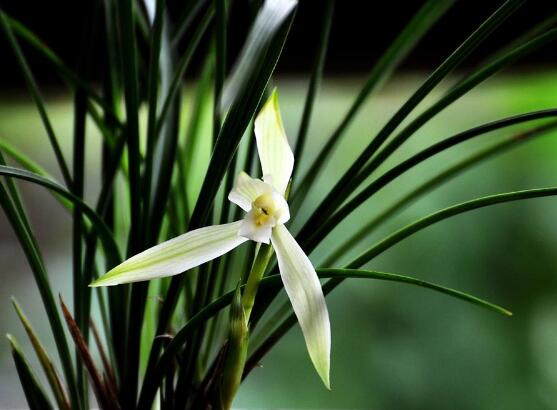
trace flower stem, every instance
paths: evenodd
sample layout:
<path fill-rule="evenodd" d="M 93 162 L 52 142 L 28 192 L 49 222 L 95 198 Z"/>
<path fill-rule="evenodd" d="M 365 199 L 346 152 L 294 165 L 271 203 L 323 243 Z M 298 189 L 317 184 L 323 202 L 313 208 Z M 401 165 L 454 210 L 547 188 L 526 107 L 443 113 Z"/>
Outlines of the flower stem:
<path fill-rule="evenodd" d="M 245 315 L 246 321 L 248 323 L 254 303 L 259 284 L 262 278 L 268 264 L 273 254 L 273 247 L 269 244 L 261 244 L 250 272 L 243 295 L 241 300 Z"/>

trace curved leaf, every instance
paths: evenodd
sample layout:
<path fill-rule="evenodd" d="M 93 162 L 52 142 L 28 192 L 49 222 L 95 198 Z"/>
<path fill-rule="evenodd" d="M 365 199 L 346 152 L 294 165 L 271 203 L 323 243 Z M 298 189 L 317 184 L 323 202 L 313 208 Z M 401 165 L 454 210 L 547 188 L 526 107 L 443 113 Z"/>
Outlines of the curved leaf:
<path fill-rule="evenodd" d="M 80 199 L 68 191 L 62 186 L 55 182 L 46 178 L 28 171 L 7 166 L 0 166 L 0 175 L 27 181 L 40 185 L 61 195 L 73 203 L 79 205 L 82 209 L 84 213 L 91 221 L 93 229 L 96 230 L 103 245 L 109 264 L 115 266 L 120 262 L 121 258 L 119 252 L 118 247 L 110 230 L 96 212 Z"/>
<path fill-rule="evenodd" d="M 172 362 L 173 358 L 195 330 L 231 303 L 233 299 L 235 291 L 231 291 L 218 298 L 195 315 L 179 330 L 167 346 L 154 371 L 145 375 L 150 382 L 145 384 L 146 388 L 142 390 L 139 409 L 143 403 L 148 403 L 152 401 L 156 393 L 158 386 Z M 508 316 L 513 314 L 506 309 L 466 293 L 429 282 L 403 275 L 381 272 L 371 270 L 342 268 L 332 269 L 317 269 L 317 273 L 320 278 L 344 279 L 350 278 L 374 279 L 398 282 L 426 288 L 460 299 Z M 281 288 L 281 275 L 271 275 L 262 279 L 259 285 L 261 287 Z M 254 362 L 255 351 L 246 366 L 246 371 L 249 372 L 249 364 L 258 363 L 261 356 Z M 291 317 L 296 321 L 293 313 Z"/>

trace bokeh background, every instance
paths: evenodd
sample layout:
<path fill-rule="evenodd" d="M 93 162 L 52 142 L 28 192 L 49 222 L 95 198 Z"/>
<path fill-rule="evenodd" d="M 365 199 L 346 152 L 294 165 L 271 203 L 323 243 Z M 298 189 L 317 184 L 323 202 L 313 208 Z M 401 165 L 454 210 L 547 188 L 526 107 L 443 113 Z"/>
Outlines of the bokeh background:
<path fill-rule="evenodd" d="M 235 404 L 241 408 L 490 409 L 557 409 L 557 268 L 555 264 L 557 198 L 546 198 L 501 205 L 468 213 L 430 227 L 396 246 L 369 264 L 369 268 L 410 275 L 466 291 L 511 309 L 515 315 L 510 319 L 430 291 L 401 284 L 354 280 L 343 285 L 329 297 L 333 339 L 331 393 L 323 388 L 308 359 L 299 329 L 293 329 L 246 381 Z M 408 2 L 408 7 L 378 6 L 364 26 L 362 14 L 340 1 L 327 62 L 326 76 L 315 107 L 306 153 L 300 160 L 303 173 L 347 109 L 363 81 L 363 75 L 421 2 Z M 399 74 L 365 104 L 302 207 L 301 220 L 386 121 L 443 58 L 501 2 L 459 2 L 410 57 Z M 486 82 L 451 106 L 415 134 L 380 171 L 384 170 L 425 146 L 478 124 L 522 112 L 557 107 L 557 70 L 554 45 Z M 413 204 L 352 249 L 353 256 L 400 227 L 431 212 L 468 199 L 499 192 L 557 185 L 557 132 L 539 138 L 471 169 Z M 55 356 L 55 349 L 30 270 L 4 215 L 0 215 L 0 332 L 16 334 L 35 367 L 33 352 L 9 302 L 14 294 Z M 0 42 L 1 69 L 0 84 L 0 137 L 26 152 L 58 178 L 59 174 L 38 116 L 26 92 L 3 38 Z M 42 189 L 21 182 L 21 188 L 56 291 L 71 300 L 71 219 L 52 197 Z M 384 189 L 343 224 L 311 256 L 316 265 L 325 258 L 328 249 L 421 182 L 464 157 L 521 129 L 517 127 L 478 138 L 424 163 Z M 296 136 L 308 82 L 304 74 L 311 65 L 311 48 L 318 16 L 303 2 L 291 37 L 302 39 L 288 42 L 277 79 L 287 134 Z M 514 17 L 461 70 L 456 72 L 419 107 L 426 107 L 450 85 L 498 46 L 557 9 L 553 2 L 538 1 Z M 44 35 L 49 44 L 71 62 L 77 46 L 68 34 L 80 24 L 72 20 L 61 30 L 60 17 L 50 9 L 51 23 L 46 25 L 46 5 L 37 4 L 36 10 L 10 4 L 5 8 Z M 40 63 L 34 66 L 44 87 L 48 109 L 67 156 L 71 158 L 72 111 L 68 93 Z M 7 342 L 0 342 L 0 409 L 25 407 L 24 397 L 12 362 Z M 93 199 L 98 187 L 100 137 L 91 126 L 87 150 L 88 198 Z M 231 30 L 231 43 L 241 45 L 242 31 Z M 191 72 L 185 89 L 191 91 L 195 82 L 195 72 Z M 242 5 L 233 10 L 242 15 Z"/>

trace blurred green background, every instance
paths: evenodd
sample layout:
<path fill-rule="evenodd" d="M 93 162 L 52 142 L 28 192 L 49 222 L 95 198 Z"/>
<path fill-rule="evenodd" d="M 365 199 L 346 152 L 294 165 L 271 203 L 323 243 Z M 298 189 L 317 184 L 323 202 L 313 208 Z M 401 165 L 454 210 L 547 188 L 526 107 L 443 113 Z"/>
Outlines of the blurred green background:
<path fill-rule="evenodd" d="M 555 263 L 557 197 L 500 205 L 462 215 L 424 230 L 369 263 L 369 268 L 410 275 L 469 292 L 511 309 L 515 316 L 508 318 L 424 289 L 400 284 L 358 280 L 345 283 L 328 298 L 332 327 L 332 391 L 325 390 L 310 364 L 299 328 L 293 329 L 251 375 L 241 389 L 235 405 L 240 408 L 511 409 L 557 409 L 557 270 Z M 350 251 L 355 255 L 401 226 L 440 208 L 487 194 L 557 185 L 557 133 L 553 132 L 475 167 L 418 201 Z M 380 172 L 427 145 L 481 123 L 526 111 L 557 106 L 557 73 L 541 70 L 527 72 L 510 72 L 482 85 L 441 113 L 403 146 Z M 398 77 L 365 105 L 310 193 L 297 220 L 302 222 L 335 180 L 426 75 L 417 73 Z M 33 352 L 10 304 L 10 295 L 16 296 L 47 345 L 54 347 L 33 278 L 4 215 L 0 216 L 0 331 L 14 333 L 37 369 Z M 47 263 L 54 289 L 71 301 L 71 219 L 45 190 L 24 183 L 20 184 Z M 469 154 L 521 129 L 517 127 L 478 138 L 455 148 L 417 167 L 372 198 L 344 223 L 310 256 L 317 265 L 336 244 L 409 190 Z M 54 160 L 38 116 L 26 95 L 1 95 L 0 100 L 0 137 L 20 148 L 58 177 Z M 355 97 L 361 78 L 347 80 L 327 79 L 318 98 L 304 157 L 297 159 L 305 170 Z M 277 80 L 288 135 L 296 136 L 307 84 L 292 77 Z M 24 397 L 5 341 L 0 344 L 0 408 L 25 407 Z M 49 113 L 70 157 L 72 123 L 70 102 L 65 94 L 47 93 Z M 95 197 L 100 169 L 99 138 L 93 131 L 87 147 L 88 199 Z M 443 93 L 443 86 L 421 105 L 425 107 Z"/>

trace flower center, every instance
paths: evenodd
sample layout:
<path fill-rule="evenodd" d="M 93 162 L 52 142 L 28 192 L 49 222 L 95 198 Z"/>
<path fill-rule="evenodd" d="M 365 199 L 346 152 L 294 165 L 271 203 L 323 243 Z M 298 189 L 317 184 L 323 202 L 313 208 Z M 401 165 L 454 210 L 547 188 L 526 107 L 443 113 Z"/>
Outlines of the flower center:
<path fill-rule="evenodd" d="M 271 193 L 264 193 L 255 199 L 252 204 L 252 209 L 254 212 L 254 220 L 256 225 L 259 226 L 266 225 L 269 221 L 270 218 L 274 218 L 275 209 L 276 207 Z"/>

